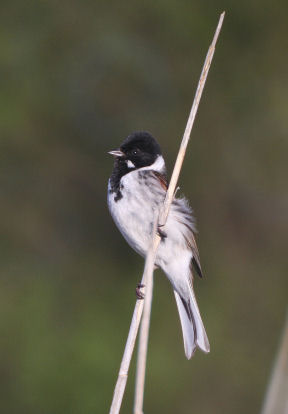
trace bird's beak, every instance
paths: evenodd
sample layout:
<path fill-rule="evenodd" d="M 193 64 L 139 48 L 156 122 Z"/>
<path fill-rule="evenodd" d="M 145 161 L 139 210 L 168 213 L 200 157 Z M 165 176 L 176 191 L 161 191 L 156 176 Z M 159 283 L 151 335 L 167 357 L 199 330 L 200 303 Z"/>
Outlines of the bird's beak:
<path fill-rule="evenodd" d="M 113 157 L 120 158 L 125 156 L 125 154 L 120 150 L 112 150 L 114 151 L 110 151 L 107 153 L 113 156 Z"/>

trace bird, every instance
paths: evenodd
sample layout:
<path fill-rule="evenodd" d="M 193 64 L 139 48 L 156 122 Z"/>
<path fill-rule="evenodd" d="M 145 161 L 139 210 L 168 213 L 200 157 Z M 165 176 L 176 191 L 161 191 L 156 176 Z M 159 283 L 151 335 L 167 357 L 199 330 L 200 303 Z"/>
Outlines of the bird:
<path fill-rule="evenodd" d="M 155 214 L 159 214 L 167 191 L 168 185 L 165 162 L 159 145 L 155 138 L 147 131 L 136 131 L 129 135 L 122 143 L 118 149 L 107 152 L 114 157 L 113 170 L 108 182 L 108 193 L 107 198 L 109 210 L 116 225 L 128 243 L 136 252 L 145 257 L 151 242 Z M 177 198 L 175 196 L 172 202 L 166 223 L 164 227 L 158 227 L 158 233 L 161 238 L 156 257 L 155 266 L 161 268 L 169 280 L 173 288 L 181 324 L 186 358 L 190 359 L 198 348 L 207 354 L 210 350 L 209 342 L 200 313 L 193 288 L 193 275 L 195 271 L 201 278 L 202 276 L 199 254 L 195 239 L 196 228 L 193 213 L 185 196 Z M 137 288 L 136 292 L 139 299 L 143 298 Z"/>

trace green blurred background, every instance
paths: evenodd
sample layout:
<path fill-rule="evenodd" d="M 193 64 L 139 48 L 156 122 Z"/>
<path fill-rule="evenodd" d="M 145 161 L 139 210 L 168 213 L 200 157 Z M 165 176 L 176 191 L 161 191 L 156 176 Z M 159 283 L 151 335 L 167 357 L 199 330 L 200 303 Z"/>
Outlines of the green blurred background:
<path fill-rule="evenodd" d="M 172 290 L 162 272 L 156 271 L 146 390 L 145 413 L 259 413 L 279 339 L 287 304 L 288 193 L 287 188 L 287 91 L 288 54 L 287 2 L 249 1 L 96 1 L 2 1 L 0 21 L 1 91 L 0 97 L 1 137 L 1 191 L 0 370 L 1 412 L 26 414 L 103 413 L 108 412 L 135 301 L 134 290 L 143 270 L 143 260 L 130 249 L 114 225 L 106 208 L 106 185 L 113 165 L 106 151 L 116 148 L 131 131 L 147 129 L 159 140 L 171 172 L 207 50 L 221 12 L 226 9 L 226 17 L 193 132 L 180 181 L 181 189 L 188 197 L 198 219 L 198 241 L 205 278 L 195 282 L 198 299 L 211 344 L 211 353 L 207 356 L 198 351 L 190 362 L 185 359 L 180 327 Z M 134 357 L 122 411 L 130 414 L 133 398 L 135 361 Z"/>

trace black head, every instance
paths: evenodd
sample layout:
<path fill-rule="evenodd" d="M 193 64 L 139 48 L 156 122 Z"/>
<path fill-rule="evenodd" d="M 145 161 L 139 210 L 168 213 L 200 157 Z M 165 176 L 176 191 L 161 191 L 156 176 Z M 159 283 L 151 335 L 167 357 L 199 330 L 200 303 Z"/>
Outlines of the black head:
<path fill-rule="evenodd" d="M 119 150 L 109 152 L 123 162 L 125 162 L 128 168 L 131 169 L 135 168 L 136 169 L 152 165 L 156 161 L 157 157 L 161 155 L 161 150 L 159 145 L 155 139 L 147 132 L 134 132 L 125 139 L 121 145 Z"/>
<path fill-rule="evenodd" d="M 154 166 L 152 168 L 161 173 L 165 173 L 165 166 L 164 161 L 161 155 L 161 150 L 159 145 L 155 139 L 147 132 L 134 132 L 124 140 L 119 149 L 108 152 L 115 157 L 114 166 L 109 182 L 110 182 L 110 192 L 115 194 L 115 201 L 121 200 L 122 196 L 120 185 L 121 178 L 134 170 L 145 167 Z"/>

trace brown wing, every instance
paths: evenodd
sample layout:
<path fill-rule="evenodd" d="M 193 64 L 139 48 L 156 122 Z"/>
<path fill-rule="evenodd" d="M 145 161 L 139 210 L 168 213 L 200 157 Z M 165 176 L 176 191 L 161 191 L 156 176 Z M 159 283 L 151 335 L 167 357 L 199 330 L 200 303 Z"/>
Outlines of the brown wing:
<path fill-rule="evenodd" d="M 185 219 L 183 223 L 189 230 L 188 237 L 184 235 L 186 242 L 188 246 L 191 250 L 193 255 L 191 262 L 191 264 L 194 268 L 201 279 L 203 276 L 201 268 L 199 252 L 197 246 L 194 234 L 194 231 L 192 221 L 193 219 L 192 212 L 185 199 L 185 207 L 183 212 Z M 159 182 L 161 186 L 166 192 L 168 188 L 168 183 L 166 175 L 164 175 L 156 171 L 153 171 L 154 176 L 156 177 Z M 177 204 L 178 199 L 174 199 L 173 203 Z M 191 225 L 189 225 L 189 221 L 191 221 Z"/>
<path fill-rule="evenodd" d="M 202 278 L 203 276 L 201 268 L 199 252 L 197 246 L 194 234 L 192 231 L 191 244 L 190 246 L 192 251 L 193 257 L 191 261 L 191 262 L 195 269 L 198 275 Z"/>
<path fill-rule="evenodd" d="M 193 266 L 199 276 L 199 277 L 203 277 L 200 262 L 200 258 L 199 253 L 194 235 L 196 231 L 195 220 L 193 216 L 193 213 L 186 198 L 182 198 L 178 199 L 174 199 L 173 204 L 176 209 L 180 214 L 178 217 L 179 222 L 187 228 L 183 235 L 186 241 L 187 246 L 192 252 L 193 256 L 191 260 L 191 273 Z"/>
<path fill-rule="evenodd" d="M 153 171 L 154 176 L 157 178 L 162 188 L 166 191 L 167 191 L 168 187 L 168 183 L 166 175 L 162 174 L 157 171 Z"/>
<path fill-rule="evenodd" d="M 184 235 L 188 248 L 191 249 L 193 256 L 191 260 L 191 271 L 192 273 L 192 268 L 193 266 L 196 271 L 198 275 L 198 276 L 202 278 L 203 276 L 201 268 L 200 259 L 199 253 L 194 234 L 193 229 L 185 222 L 182 223 L 189 229 L 189 231 L 188 235 Z"/>

